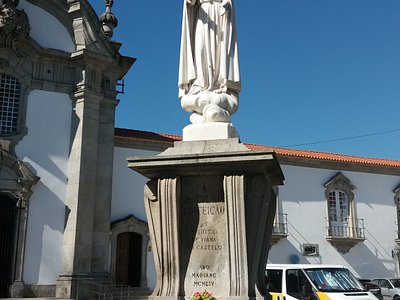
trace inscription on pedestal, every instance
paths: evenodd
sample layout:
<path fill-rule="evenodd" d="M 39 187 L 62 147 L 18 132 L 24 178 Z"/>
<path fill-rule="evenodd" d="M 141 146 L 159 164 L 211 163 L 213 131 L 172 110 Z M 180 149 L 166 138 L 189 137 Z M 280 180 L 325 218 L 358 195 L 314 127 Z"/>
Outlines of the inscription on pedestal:
<path fill-rule="evenodd" d="M 224 202 L 223 185 L 223 178 L 220 176 L 195 177 L 185 178 L 182 185 L 182 209 L 181 213 L 182 223 L 182 233 L 184 249 L 187 255 L 187 267 L 184 271 L 185 275 L 185 292 L 187 296 L 197 291 L 209 291 L 216 295 L 223 291 L 224 281 L 228 280 L 227 261 L 227 240 L 226 207 Z"/>

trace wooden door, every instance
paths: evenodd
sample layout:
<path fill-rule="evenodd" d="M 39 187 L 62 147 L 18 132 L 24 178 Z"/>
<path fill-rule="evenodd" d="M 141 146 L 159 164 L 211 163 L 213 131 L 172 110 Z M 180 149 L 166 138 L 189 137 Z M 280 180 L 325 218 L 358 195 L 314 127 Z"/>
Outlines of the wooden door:
<path fill-rule="evenodd" d="M 142 238 L 140 234 L 132 232 L 126 232 L 118 235 L 117 240 L 116 263 L 116 276 L 115 280 L 117 285 L 123 285 L 135 287 L 140 287 L 141 272 L 142 260 Z"/>

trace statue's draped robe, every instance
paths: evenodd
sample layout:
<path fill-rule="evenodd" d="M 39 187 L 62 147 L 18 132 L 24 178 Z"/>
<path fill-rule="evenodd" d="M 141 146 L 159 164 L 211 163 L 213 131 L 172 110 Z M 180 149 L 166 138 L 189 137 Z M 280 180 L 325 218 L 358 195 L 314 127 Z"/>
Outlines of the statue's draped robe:
<path fill-rule="evenodd" d="M 221 0 L 198 0 L 194 6 L 186 4 L 186 0 L 184 2 L 179 73 L 179 98 L 189 93 L 193 90 L 210 91 L 219 90 L 223 92 L 234 93 L 238 94 L 241 90 L 239 68 L 239 63 L 235 20 L 233 7 L 227 10 L 225 14 L 221 16 L 220 12 L 221 8 Z"/>

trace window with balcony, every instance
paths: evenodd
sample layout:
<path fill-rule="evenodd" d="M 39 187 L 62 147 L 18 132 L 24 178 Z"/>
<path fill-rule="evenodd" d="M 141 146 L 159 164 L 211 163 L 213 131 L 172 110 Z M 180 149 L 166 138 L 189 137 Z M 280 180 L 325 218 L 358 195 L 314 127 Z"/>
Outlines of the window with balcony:
<path fill-rule="evenodd" d="M 349 179 L 339 172 L 325 184 L 325 192 L 327 204 L 327 210 L 328 214 L 327 219 L 328 223 L 327 230 L 327 235 L 326 239 L 342 253 L 347 253 L 353 246 L 359 242 L 364 241 L 364 225 L 363 220 L 356 217 L 356 209 L 353 190 L 355 190 L 355 186 L 351 183 Z"/>
<path fill-rule="evenodd" d="M 394 199 L 396 207 L 397 225 L 397 237 L 395 241 L 399 246 L 400 244 L 400 185 L 394 189 L 393 193 L 395 194 Z"/>
<path fill-rule="evenodd" d="M 279 199 L 279 192 L 278 187 L 274 187 L 274 191 L 276 195 L 276 211 L 273 224 L 271 242 L 271 246 L 275 244 L 280 240 L 286 238 L 288 235 L 288 231 L 287 214 L 283 213 L 282 205 Z"/>
<path fill-rule="evenodd" d="M 277 243 L 280 239 L 285 238 L 288 236 L 287 216 L 287 214 L 280 213 L 276 213 L 273 226 L 272 235 L 272 239 L 271 243 L 273 244 Z"/>

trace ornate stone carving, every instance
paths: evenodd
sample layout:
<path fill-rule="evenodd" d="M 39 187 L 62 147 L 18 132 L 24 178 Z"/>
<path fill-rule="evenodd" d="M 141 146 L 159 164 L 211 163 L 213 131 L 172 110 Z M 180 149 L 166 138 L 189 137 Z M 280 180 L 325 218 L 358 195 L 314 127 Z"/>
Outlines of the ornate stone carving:
<path fill-rule="evenodd" d="M 31 170 L 28 164 L 20 160 L 18 160 L 12 155 L 8 152 L 9 143 L 10 142 L 0 138 L 0 170 L 5 172 L 6 175 L 5 169 L 9 170 L 9 174 L 13 174 L 13 179 L 15 180 L 15 184 L 11 186 L 2 186 L 0 183 L 0 189 L 8 191 L 21 201 L 18 202 L 18 207 L 25 208 L 30 197 L 32 193 L 31 188 L 39 181 L 39 177 L 35 176 Z M 4 173 L 0 172 L 0 179 L 3 174 Z"/>
<path fill-rule="evenodd" d="M 0 9 L 0 46 L 4 46 L 9 47 L 13 49 L 17 56 L 25 56 L 25 52 L 23 48 L 23 43 L 21 43 L 21 38 L 29 35 L 30 28 L 29 24 L 29 20 L 27 14 L 22 10 L 16 8 L 20 0 L 3 0 Z"/>
<path fill-rule="evenodd" d="M 113 34 L 113 29 L 118 26 L 118 21 L 117 19 L 111 11 L 114 1 L 112 0 L 105 0 L 106 10 L 100 17 L 100 20 L 102 24 L 103 29 L 105 33 L 108 38 L 111 38 Z"/>

